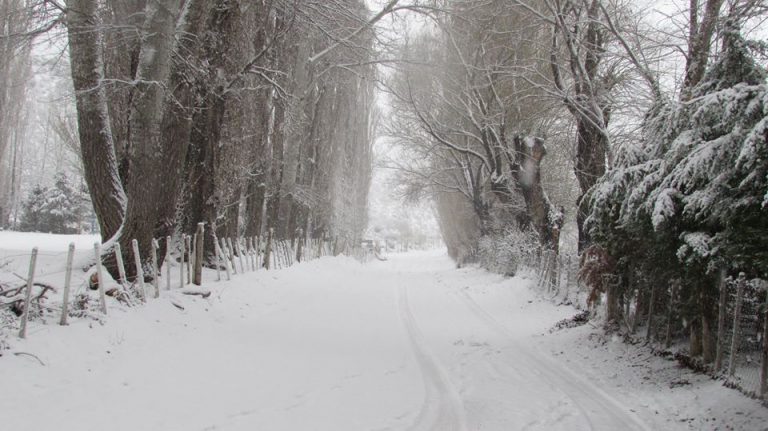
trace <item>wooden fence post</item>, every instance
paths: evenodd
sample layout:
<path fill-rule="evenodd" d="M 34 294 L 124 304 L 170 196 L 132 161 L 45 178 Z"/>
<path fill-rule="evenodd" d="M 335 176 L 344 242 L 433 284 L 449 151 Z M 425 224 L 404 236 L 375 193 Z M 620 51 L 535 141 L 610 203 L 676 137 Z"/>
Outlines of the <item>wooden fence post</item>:
<path fill-rule="evenodd" d="M 196 238 L 195 247 L 195 256 L 194 279 L 193 284 L 200 286 L 202 283 L 202 268 L 204 256 L 204 223 L 200 222 L 197 226 Z"/>
<path fill-rule="evenodd" d="M 191 263 L 193 257 L 192 252 L 192 237 L 189 235 L 185 235 L 185 253 L 187 253 L 186 268 L 187 275 L 186 284 L 192 284 L 192 261 Z"/>
<path fill-rule="evenodd" d="M 38 248 L 36 247 L 32 249 L 28 273 L 27 284 L 27 288 L 25 293 L 24 308 L 21 318 L 19 336 L 21 338 L 26 338 L 28 318 L 31 301 L 32 290 L 34 283 L 34 274 L 36 265 L 36 261 L 38 253 Z"/>
<path fill-rule="evenodd" d="M 273 235 L 274 229 L 270 228 L 268 232 L 267 242 L 266 244 L 264 258 L 264 265 L 265 269 L 270 270 L 270 258 L 272 254 L 272 249 Z"/>
<path fill-rule="evenodd" d="M 223 243 L 224 242 L 226 249 L 232 268 L 234 274 L 238 274 L 237 266 L 234 253 L 235 252 L 231 238 L 222 238 Z"/>
<path fill-rule="evenodd" d="M 139 286 L 139 292 L 140 290 L 142 300 L 145 301 L 146 299 L 146 293 L 144 281 L 144 275 L 140 257 L 139 250 L 138 241 L 135 239 L 132 240 L 132 245 L 135 263 L 136 271 L 136 279 Z"/>
<path fill-rule="evenodd" d="M 116 241 L 114 245 L 114 252 L 118 268 L 118 272 L 120 277 L 120 284 L 124 287 L 122 288 L 127 288 L 127 280 L 124 263 L 122 255 L 122 251 L 119 242 Z"/>
<path fill-rule="evenodd" d="M 216 269 L 217 275 L 217 281 L 221 281 L 221 270 L 220 266 L 222 262 L 221 257 L 221 255 L 219 251 L 219 247 L 217 238 L 214 236 L 213 240 L 214 244 L 215 262 Z"/>
<path fill-rule="evenodd" d="M 263 263 L 261 255 L 261 240 L 259 236 L 254 236 L 253 241 L 254 239 L 255 255 L 255 260 L 256 270 L 258 271 L 260 267 L 261 269 Z"/>
<path fill-rule="evenodd" d="M 215 244 L 218 251 L 220 257 L 225 268 L 225 272 L 227 276 L 227 281 L 231 280 L 232 275 L 231 270 L 227 261 L 226 252 L 222 249 L 222 245 L 226 245 L 223 240 L 219 241 L 215 239 Z"/>
<path fill-rule="evenodd" d="M 737 294 L 733 322 L 733 328 L 731 348 L 729 362 L 728 375 L 732 377 L 735 373 L 741 332 L 740 327 L 741 313 L 744 291 L 746 283 L 746 277 L 743 272 L 739 274 L 737 281 Z"/>
<path fill-rule="evenodd" d="M 725 343 L 725 325 L 727 310 L 727 282 L 725 269 L 721 269 L 719 275 L 720 279 L 719 284 L 718 321 L 716 354 L 714 368 L 714 372 L 719 372 L 722 367 Z"/>
<path fill-rule="evenodd" d="M 179 288 L 184 288 L 185 259 L 186 251 L 186 234 L 182 234 L 180 240 L 180 244 L 181 246 L 180 251 L 181 251 L 180 256 L 179 266 L 180 270 L 180 275 Z"/>
<path fill-rule="evenodd" d="M 67 325 L 68 311 L 69 300 L 71 279 L 72 271 L 72 266 L 75 248 L 75 243 L 70 243 L 68 248 L 68 252 L 66 264 L 66 268 L 63 295 L 62 312 L 60 320 L 60 325 Z"/>
<path fill-rule="evenodd" d="M 171 290 L 171 264 L 170 266 L 171 258 L 171 236 L 166 236 L 166 252 L 165 257 L 166 271 L 166 275 L 167 279 L 166 282 L 166 286 L 167 290 Z"/>
<path fill-rule="evenodd" d="M 159 245 L 154 237 L 151 242 L 151 256 L 153 275 L 153 281 L 152 283 L 155 290 L 154 293 L 154 298 L 159 298 L 160 294 L 159 285 L 159 273 L 157 252 Z"/>
<path fill-rule="evenodd" d="M 96 261 L 97 273 L 97 279 L 100 302 L 101 310 L 103 314 L 107 314 L 106 304 L 105 285 L 104 287 L 105 281 L 103 275 L 103 271 L 101 259 L 101 244 L 97 242 L 93 244 L 94 246 Z"/>
<path fill-rule="evenodd" d="M 234 242 L 236 245 L 237 253 L 241 268 L 241 272 L 244 273 L 246 272 L 245 263 L 243 255 L 243 251 L 241 245 L 240 239 L 236 236 Z"/>
<path fill-rule="evenodd" d="M 253 237 L 246 237 L 246 248 L 248 251 L 249 264 L 251 269 L 251 271 L 256 271 L 255 252 L 253 240 Z"/>

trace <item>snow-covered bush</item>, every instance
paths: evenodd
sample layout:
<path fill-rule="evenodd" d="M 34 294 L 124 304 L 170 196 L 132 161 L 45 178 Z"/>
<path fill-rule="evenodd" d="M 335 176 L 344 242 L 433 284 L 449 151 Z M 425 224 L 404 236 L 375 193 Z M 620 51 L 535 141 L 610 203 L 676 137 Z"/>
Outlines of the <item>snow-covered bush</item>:
<path fill-rule="evenodd" d="M 725 34 L 725 49 L 718 61 L 709 69 L 701 84 L 693 88 L 689 99 L 681 101 L 659 100 L 645 119 L 642 142 L 620 148 L 615 165 L 590 192 L 590 215 L 586 224 L 594 240 L 617 261 L 617 276 L 647 292 L 654 286 L 668 287 L 671 279 L 681 280 L 679 289 L 668 293 L 678 301 L 678 315 L 683 323 L 710 318 L 716 296 L 716 274 L 720 268 L 733 272 L 743 271 L 750 275 L 765 278 L 768 274 L 768 216 L 768 88 L 765 69 L 752 58 L 748 44 L 736 31 Z"/>
<path fill-rule="evenodd" d="M 727 48 L 722 58 L 711 69 L 702 84 L 695 88 L 691 100 L 681 103 L 662 101 L 648 115 L 644 131 L 644 140 L 640 145 L 622 148 L 615 168 L 604 177 L 592 191 L 589 227 L 599 242 L 608 244 L 613 252 L 629 251 L 635 241 L 655 243 L 658 239 L 676 242 L 675 264 L 700 265 L 709 273 L 716 267 L 728 266 L 768 275 L 765 246 L 768 235 L 768 217 L 764 217 L 768 204 L 768 90 L 765 70 L 750 56 L 746 42 L 737 34 L 729 34 Z"/>
<path fill-rule="evenodd" d="M 34 231 L 64 234 L 79 233 L 88 206 L 87 195 L 84 191 L 72 185 L 68 177 L 62 173 L 58 173 L 55 178 L 53 187 L 46 187 L 38 185 L 33 188 L 23 206 L 22 220 L 20 226 L 21 231 Z"/>
<path fill-rule="evenodd" d="M 525 232 L 509 226 L 500 233 L 480 237 L 477 255 L 479 263 L 489 271 L 512 276 L 527 262 L 532 262 L 540 246 L 536 235 L 530 231 Z"/>

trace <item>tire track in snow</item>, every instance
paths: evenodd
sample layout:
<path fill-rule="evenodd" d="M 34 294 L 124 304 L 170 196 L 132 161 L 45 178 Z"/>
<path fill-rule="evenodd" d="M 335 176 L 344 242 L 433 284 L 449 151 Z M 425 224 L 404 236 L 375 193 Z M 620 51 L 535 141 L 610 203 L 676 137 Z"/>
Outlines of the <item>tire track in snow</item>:
<path fill-rule="evenodd" d="M 535 350 L 535 346 L 529 346 L 519 342 L 517 338 L 500 322 L 476 303 L 466 291 L 460 290 L 457 296 L 477 318 L 483 322 L 488 328 L 514 343 L 516 350 L 526 361 L 522 365 L 528 367 L 537 374 L 551 386 L 560 390 L 573 401 L 582 414 L 592 430 L 614 429 L 651 431 L 652 430 L 635 415 L 630 413 L 627 408 L 611 397 L 604 391 L 587 380 L 577 375 L 545 355 Z"/>
<path fill-rule="evenodd" d="M 400 318 L 407 331 L 414 355 L 419 365 L 424 380 L 425 390 L 425 399 L 420 411 L 414 421 L 407 429 L 412 430 L 458 431 L 466 431 L 466 423 L 463 404 L 458 393 L 450 382 L 447 374 L 428 349 L 424 337 L 415 320 L 409 303 L 407 287 L 401 286 L 396 290 L 398 309 Z"/>

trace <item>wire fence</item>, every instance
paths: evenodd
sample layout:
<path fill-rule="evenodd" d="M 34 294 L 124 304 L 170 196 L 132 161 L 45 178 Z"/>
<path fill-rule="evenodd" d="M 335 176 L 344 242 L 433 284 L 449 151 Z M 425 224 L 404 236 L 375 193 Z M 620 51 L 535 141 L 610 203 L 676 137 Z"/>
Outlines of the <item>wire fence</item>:
<path fill-rule="evenodd" d="M 676 358 L 690 367 L 722 380 L 728 386 L 739 390 L 750 397 L 768 400 L 768 320 L 765 315 L 768 310 L 768 281 L 760 279 L 748 279 L 742 273 L 737 277 L 722 277 L 718 289 L 719 301 L 707 308 L 713 310 L 712 316 L 690 323 L 680 316 L 682 304 L 679 282 L 672 281 L 666 286 L 657 286 L 642 291 L 627 287 L 620 278 L 608 275 L 603 278 L 602 296 L 606 296 L 608 292 L 618 292 L 616 315 L 619 329 L 631 337 L 643 339 L 653 348 Z M 550 251 L 544 251 L 540 255 L 531 257 L 524 262 L 535 274 L 539 291 L 560 302 L 582 308 L 587 307 L 590 290 L 579 281 L 579 260 L 577 255 L 565 253 L 558 255 Z M 603 298 L 602 309 L 592 309 L 593 313 L 606 313 L 612 300 Z M 691 337 L 699 337 L 693 343 Z"/>
<path fill-rule="evenodd" d="M 150 264 L 141 259 L 137 242 L 133 241 L 132 262 L 125 262 L 118 243 L 102 250 L 102 245 L 96 242 L 91 250 L 75 250 L 75 244 L 71 243 L 67 252 L 39 252 L 36 247 L 29 253 L 17 253 L 0 256 L 0 328 L 3 336 L 9 331 L 17 331 L 20 338 L 26 338 L 28 322 L 34 320 L 46 323 L 54 317 L 62 325 L 67 325 L 70 317 L 104 319 L 107 313 L 107 296 L 124 305 L 131 306 L 160 296 L 160 290 L 184 289 L 181 293 L 206 295 L 200 288 L 203 283 L 202 268 L 206 266 L 216 271 L 216 281 L 229 280 L 234 276 L 250 272 L 288 268 L 298 263 L 340 253 L 334 250 L 335 243 L 328 239 L 309 238 L 299 233 L 294 239 L 276 239 L 272 230 L 263 237 L 214 238 L 215 257 L 213 262 L 206 262 L 203 256 L 203 233 L 200 225 L 196 234 L 156 239 L 152 241 Z M 114 257 L 120 276 L 113 282 L 101 265 L 102 260 Z M 372 251 L 364 247 L 354 247 L 347 254 L 363 262 L 371 259 Z M 158 267 L 158 252 L 162 241 L 167 241 L 163 265 Z M 130 282 L 125 275 L 127 265 L 133 265 L 136 275 Z M 8 346 L 0 336 L 0 350 Z"/>

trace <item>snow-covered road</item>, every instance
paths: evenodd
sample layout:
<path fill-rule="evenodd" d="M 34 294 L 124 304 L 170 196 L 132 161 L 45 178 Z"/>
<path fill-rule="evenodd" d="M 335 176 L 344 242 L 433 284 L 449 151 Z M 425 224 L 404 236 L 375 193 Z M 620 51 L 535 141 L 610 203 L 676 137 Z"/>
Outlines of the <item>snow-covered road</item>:
<path fill-rule="evenodd" d="M 323 259 L 281 271 L 250 273 L 236 277 L 232 282 L 208 282 L 214 293 L 208 300 L 165 292 L 162 298 L 138 309 L 125 310 L 113 305 L 105 325 L 80 320 L 65 328 L 54 325 L 35 325 L 27 341 L 15 341 L 11 351 L 32 353 L 43 360 L 45 367 L 28 355 L 5 354 L 0 363 L 0 425 L 8 430 L 351 430 L 599 430 L 688 429 L 689 423 L 680 423 L 647 403 L 632 405 L 637 400 L 607 381 L 574 372 L 560 356 L 552 356 L 551 335 L 543 335 L 556 322 L 575 313 L 570 307 L 557 307 L 537 298 L 523 278 L 507 279 L 472 268 L 457 270 L 442 252 L 407 254 L 362 265 L 347 258 Z M 750 404 L 752 416 L 761 414 Z"/>

